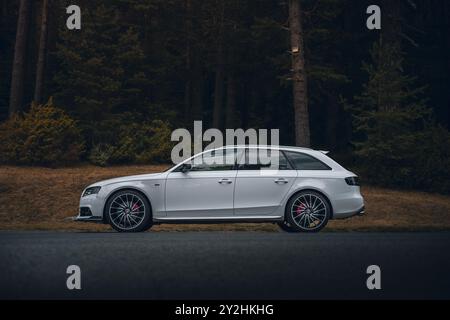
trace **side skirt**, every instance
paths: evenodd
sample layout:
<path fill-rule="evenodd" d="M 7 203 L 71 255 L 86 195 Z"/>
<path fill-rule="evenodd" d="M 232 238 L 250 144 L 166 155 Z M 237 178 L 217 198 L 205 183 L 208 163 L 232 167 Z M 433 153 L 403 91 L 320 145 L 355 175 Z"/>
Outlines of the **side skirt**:
<path fill-rule="evenodd" d="M 238 217 L 234 216 L 232 217 L 163 217 L 153 218 L 153 222 L 156 224 L 164 223 L 183 224 L 201 224 L 224 223 L 244 223 L 267 222 L 274 222 L 272 223 L 283 221 L 283 216 L 240 216 Z"/>

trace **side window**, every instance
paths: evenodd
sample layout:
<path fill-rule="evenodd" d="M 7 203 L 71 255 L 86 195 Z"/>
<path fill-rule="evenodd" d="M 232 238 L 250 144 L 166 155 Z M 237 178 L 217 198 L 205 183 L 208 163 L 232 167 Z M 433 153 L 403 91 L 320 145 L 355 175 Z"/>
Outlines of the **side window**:
<path fill-rule="evenodd" d="M 190 171 L 217 171 L 234 170 L 235 166 L 236 156 L 236 149 L 221 149 L 219 150 L 214 150 L 200 155 L 194 158 L 191 163 L 192 167 Z"/>
<path fill-rule="evenodd" d="M 253 149 L 246 149 L 244 157 L 242 157 L 239 163 L 239 170 L 265 170 L 263 169 L 272 170 L 292 170 L 291 166 L 281 151 Z"/>
<path fill-rule="evenodd" d="M 298 152 L 284 151 L 286 155 L 289 159 L 293 166 L 298 170 L 331 170 L 331 168 L 330 167 L 319 160 L 309 155 L 302 153 Z"/>

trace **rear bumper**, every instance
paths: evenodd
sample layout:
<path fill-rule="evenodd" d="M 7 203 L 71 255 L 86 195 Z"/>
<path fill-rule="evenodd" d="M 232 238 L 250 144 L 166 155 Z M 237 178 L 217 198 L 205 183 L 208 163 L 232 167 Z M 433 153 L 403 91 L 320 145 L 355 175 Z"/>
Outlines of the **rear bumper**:
<path fill-rule="evenodd" d="M 365 210 L 365 206 L 364 206 L 355 214 L 361 216 L 366 214 Z"/>
<path fill-rule="evenodd" d="M 360 188 L 356 186 L 352 186 L 343 190 L 345 192 L 333 194 L 330 200 L 333 208 L 333 219 L 342 219 L 351 217 L 357 215 L 361 215 L 365 213 L 365 203 L 363 198 L 360 192 Z"/>
<path fill-rule="evenodd" d="M 362 207 L 355 211 L 353 211 L 335 214 L 333 216 L 334 219 L 343 219 L 352 217 L 357 215 L 360 216 L 365 215 L 365 206 L 363 205 Z"/>

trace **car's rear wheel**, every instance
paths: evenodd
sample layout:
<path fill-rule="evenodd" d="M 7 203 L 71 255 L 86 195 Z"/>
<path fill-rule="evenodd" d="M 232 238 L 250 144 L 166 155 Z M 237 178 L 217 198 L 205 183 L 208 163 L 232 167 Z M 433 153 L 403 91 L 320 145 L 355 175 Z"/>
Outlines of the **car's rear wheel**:
<path fill-rule="evenodd" d="M 151 210 L 149 201 L 141 193 L 131 190 L 123 190 L 112 195 L 108 200 L 105 207 L 106 208 L 105 212 L 109 223 L 114 229 L 120 232 L 139 232 L 147 230 L 152 226 Z"/>
<path fill-rule="evenodd" d="M 320 193 L 313 191 L 303 191 L 290 198 L 286 207 L 285 218 L 287 226 L 299 232 L 317 232 L 324 228 L 328 222 L 331 212 L 331 208 L 326 198 Z"/>

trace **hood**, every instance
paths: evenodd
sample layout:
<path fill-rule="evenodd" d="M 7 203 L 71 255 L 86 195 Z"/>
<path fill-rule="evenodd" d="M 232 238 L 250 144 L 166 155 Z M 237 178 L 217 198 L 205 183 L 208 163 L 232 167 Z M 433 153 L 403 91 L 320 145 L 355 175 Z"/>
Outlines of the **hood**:
<path fill-rule="evenodd" d="M 151 174 L 146 174 L 127 176 L 114 178 L 105 180 L 99 181 L 90 185 L 90 186 L 87 187 L 98 186 L 103 186 L 111 184 L 124 182 L 131 181 L 145 180 L 154 179 L 160 179 L 163 177 L 164 173 L 153 173 Z"/>

